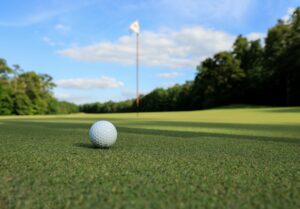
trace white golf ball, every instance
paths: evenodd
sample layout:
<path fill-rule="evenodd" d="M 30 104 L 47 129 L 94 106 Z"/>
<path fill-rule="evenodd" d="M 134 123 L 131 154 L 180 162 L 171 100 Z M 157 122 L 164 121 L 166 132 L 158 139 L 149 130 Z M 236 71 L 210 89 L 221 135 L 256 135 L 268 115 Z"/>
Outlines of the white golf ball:
<path fill-rule="evenodd" d="M 111 123 L 107 121 L 99 121 L 95 123 L 94 123 L 90 129 L 89 131 L 89 135 L 91 143 L 96 147 L 111 147 L 116 142 L 117 138 L 117 131 L 114 125 Z"/>

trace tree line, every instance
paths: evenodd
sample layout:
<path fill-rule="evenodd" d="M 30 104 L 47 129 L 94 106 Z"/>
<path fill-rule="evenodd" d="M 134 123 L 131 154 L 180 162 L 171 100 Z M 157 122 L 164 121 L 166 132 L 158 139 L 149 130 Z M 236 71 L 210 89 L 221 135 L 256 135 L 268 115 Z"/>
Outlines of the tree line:
<path fill-rule="evenodd" d="M 197 72 L 194 81 L 189 81 L 182 85 L 176 85 L 166 89 L 158 88 L 146 95 L 142 95 L 140 104 L 139 111 L 164 111 L 187 110 L 203 109 L 226 105 L 235 104 L 267 105 L 272 106 L 300 106 L 300 8 L 297 8 L 289 21 L 279 20 L 275 26 L 269 29 L 266 37 L 263 43 L 259 40 L 251 41 L 241 35 L 236 38 L 231 51 L 226 51 L 220 52 L 211 57 L 204 60 L 197 68 Z M 138 110 L 134 99 L 121 102 L 113 102 L 85 104 L 80 106 L 80 111 L 89 113 L 130 112 Z"/>
<path fill-rule="evenodd" d="M 74 104 L 67 102 L 62 102 L 55 99 L 53 95 L 52 90 L 55 86 L 52 80 L 52 77 L 47 74 L 38 74 L 32 71 L 28 72 L 24 72 L 19 65 L 14 65 L 13 67 L 9 67 L 5 59 L 0 59 L 0 115 L 23 115 L 46 114 L 65 114 L 69 113 L 78 112 L 79 110 L 78 106 Z"/>
<path fill-rule="evenodd" d="M 137 108 L 135 99 L 118 102 L 109 101 L 104 103 L 95 102 L 97 103 L 84 104 L 79 106 L 81 112 L 92 113 L 101 113 L 124 112 L 132 112 L 139 111 L 143 112 L 156 111 L 164 111 L 185 110 L 189 110 L 190 108 L 189 104 L 191 99 L 191 93 L 193 82 L 187 81 L 185 84 L 181 85 L 178 84 L 172 87 L 166 89 L 162 88 L 158 88 L 149 93 L 145 95 L 141 95 L 140 100 L 140 104 L 138 108 Z"/>
<path fill-rule="evenodd" d="M 144 111 L 170 111 L 202 109 L 234 104 L 244 104 L 278 106 L 300 106 L 300 8 L 297 8 L 288 21 L 279 20 L 275 26 L 269 29 L 264 41 L 258 40 L 251 41 L 241 35 L 237 37 L 230 51 L 219 52 L 212 57 L 206 59 L 197 66 L 196 76 L 193 81 L 188 81 L 180 85 L 176 85 L 166 89 L 158 88 L 145 95 L 141 95 L 140 105 L 138 110 L 134 99 L 118 102 L 93 103 L 80 105 L 59 101 L 53 97 L 52 91 L 55 86 L 50 75 L 22 71 L 17 64 L 10 68 L 4 59 L 0 59 L 0 115 L 50 114 L 79 112 L 94 113 L 99 113 Z"/>

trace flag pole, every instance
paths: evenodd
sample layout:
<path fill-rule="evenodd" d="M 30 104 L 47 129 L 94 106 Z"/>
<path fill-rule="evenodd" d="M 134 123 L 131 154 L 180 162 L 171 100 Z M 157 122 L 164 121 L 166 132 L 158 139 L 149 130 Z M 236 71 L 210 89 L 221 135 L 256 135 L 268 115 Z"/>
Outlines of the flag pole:
<path fill-rule="evenodd" d="M 138 117 L 139 109 L 140 98 L 139 95 L 139 33 L 136 33 L 136 99 L 137 111 L 137 115 Z"/>
<path fill-rule="evenodd" d="M 139 23 L 136 19 L 130 26 L 130 28 L 134 33 L 135 31 L 136 37 L 136 111 L 138 117 L 140 101 L 139 88 L 139 36 L 140 28 Z"/>

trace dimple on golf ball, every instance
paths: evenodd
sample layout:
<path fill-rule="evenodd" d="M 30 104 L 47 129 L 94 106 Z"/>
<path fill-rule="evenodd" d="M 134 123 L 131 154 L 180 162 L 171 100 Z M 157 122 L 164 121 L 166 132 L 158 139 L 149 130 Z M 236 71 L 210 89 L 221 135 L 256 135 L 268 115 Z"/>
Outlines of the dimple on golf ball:
<path fill-rule="evenodd" d="M 111 122 L 105 121 L 99 121 L 95 123 L 94 123 L 90 129 L 89 132 L 89 137 L 92 144 L 96 147 L 102 147 L 107 148 L 105 147 L 110 147 L 115 144 L 115 143 L 117 139 L 117 131 L 115 127 Z"/>

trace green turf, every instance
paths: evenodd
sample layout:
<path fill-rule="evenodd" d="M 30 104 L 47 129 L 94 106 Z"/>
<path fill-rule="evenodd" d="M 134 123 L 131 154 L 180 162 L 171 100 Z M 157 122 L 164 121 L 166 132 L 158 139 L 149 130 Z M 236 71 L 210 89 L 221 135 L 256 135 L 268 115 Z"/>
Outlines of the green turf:
<path fill-rule="evenodd" d="M 86 115 L 82 114 L 65 116 L 0 117 L 0 208 L 18 208 L 22 209 L 41 208 L 94 208 L 227 208 L 264 208 L 293 209 L 300 208 L 300 108 L 245 108 L 235 109 L 228 108 L 204 111 L 159 113 L 141 113 L 138 118 L 133 114 L 118 114 Z M 88 138 L 88 130 L 92 123 L 101 119 L 106 119 L 115 123 L 119 134 L 117 143 L 110 149 L 95 149 L 90 146 Z"/>

